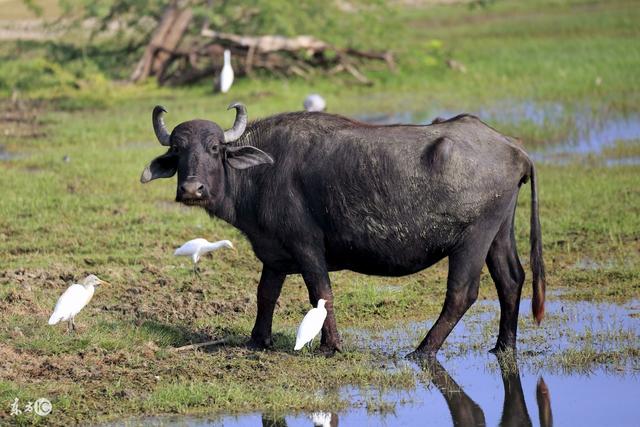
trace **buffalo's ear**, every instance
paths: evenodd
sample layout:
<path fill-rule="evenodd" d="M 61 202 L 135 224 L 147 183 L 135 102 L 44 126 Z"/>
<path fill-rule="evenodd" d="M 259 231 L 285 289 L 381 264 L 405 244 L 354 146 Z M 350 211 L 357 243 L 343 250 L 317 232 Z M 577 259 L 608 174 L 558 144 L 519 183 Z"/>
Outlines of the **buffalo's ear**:
<path fill-rule="evenodd" d="M 263 164 L 273 164 L 274 162 L 273 158 L 268 154 L 261 150 L 255 147 L 246 145 L 248 146 L 230 147 L 226 147 L 226 161 L 228 165 L 236 169 L 244 169 Z"/>
<path fill-rule="evenodd" d="M 145 183 L 158 178 L 168 178 L 173 176 L 177 172 L 178 156 L 173 153 L 168 153 L 154 159 L 144 170 L 140 179 L 141 183 Z"/>

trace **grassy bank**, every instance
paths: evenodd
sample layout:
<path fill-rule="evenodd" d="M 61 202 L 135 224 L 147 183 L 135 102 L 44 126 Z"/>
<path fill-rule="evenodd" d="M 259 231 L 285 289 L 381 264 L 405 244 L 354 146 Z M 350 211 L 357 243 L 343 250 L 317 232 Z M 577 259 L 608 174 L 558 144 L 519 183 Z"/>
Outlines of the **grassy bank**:
<path fill-rule="evenodd" d="M 382 370 L 380 355 L 347 341 L 344 352 L 331 359 L 292 352 L 296 326 L 308 308 L 307 292 L 300 277 L 288 278 L 274 318 L 275 350 L 257 353 L 243 348 L 255 319 L 255 290 L 261 268 L 248 243 L 236 230 L 198 210 L 174 204 L 175 180 L 160 180 L 144 186 L 137 182 L 143 167 L 162 151 L 149 126 L 151 108 L 159 102 L 169 108 L 168 126 L 196 117 L 209 118 L 226 127 L 234 117 L 223 109 L 235 98 L 247 103 L 251 117 L 300 108 L 302 98 L 312 90 L 326 95 L 331 111 L 349 114 L 417 109 L 431 104 L 458 111 L 504 100 L 528 100 L 640 113 L 640 49 L 637 45 L 639 11 L 634 2 L 497 2 L 489 9 L 470 11 L 465 6 L 405 8 L 389 16 L 389 37 L 374 42 L 377 47 L 394 49 L 399 54 L 397 74 L 375 69 L 368 71 L 379 83 L 373 88 L 354 86 L 341 77 L 310 82 L 267 78 L 256 81 L 238 81 L 230 95 L 212 95 L 208 86 L 185 89 L 158 89 L 152 85 L 125 88 L 101 78 L 88 79 L 85 87 L 27 87 L 21 92 L 26 111 L 4 104 L 7 114 L 18 114 L 22 121 L 2 121 L 2 147 L 12 158 L 1 162 L 0 241 L 0 422 L 67 424 L 165 412 L 238 412 L 256 410 L 271 412 L 341 408 L 348 404 L 337 393 L 341 385 L 412 388 L 416 380 L 412 372 Z M 550 289 L 562 291 L 563 298 L 618 302 L 640 298 L 640 166 L 604 167 L 598 164 L 571 163 L 561 166 L 539 165 L 542 228 Z M 422 273 L 399 279 L 368 277 L 345 272 L 332 273 L 339 328 L 378 329 L 416 320 L 435 319 L 444 300 L 445 261 Z M 67 284 L 91 272 L 114 284 L 99 288 L 91 304 L 78 317 L 80 331 L 75 337 L 45 324 L 56 299 Z M 194 236 L 233 240 L 238 251 L 219 252 L 202 260 L 202 281 L 193 276 L 187 261 L 172 257 L 173 248 Z M 16 396 L 22 401 L 51 397 L 55 411 L 46 421 L 32 415 L 9 419 L 7 408 Z M 528 252 L 529 189 L 525 186 L 517 215 L 517 239 L 524 261 Z M 171 352 L 172 347 L 214 338 L 226 338 L 230 343 L 211 352 Z M 518 124 L 508 131 L 529 141 L 563 134 L 552 126 L 542 132 L 529 124 Z M 481 299 L 496 299 L 494 286 L 485 271 L 482 278 Z M 451 70 L 443 63 L 449 56 L 465 64 L 466 73 Z M 2 46 L 5 57 L 13 55 L 12 44 Z M 531 328 L 530 313 L 521 313 L 526 325 Z M 481 344 L 489 350 L 496 335 Z M 525 297 L 532 290 L 527 279 Z"/>

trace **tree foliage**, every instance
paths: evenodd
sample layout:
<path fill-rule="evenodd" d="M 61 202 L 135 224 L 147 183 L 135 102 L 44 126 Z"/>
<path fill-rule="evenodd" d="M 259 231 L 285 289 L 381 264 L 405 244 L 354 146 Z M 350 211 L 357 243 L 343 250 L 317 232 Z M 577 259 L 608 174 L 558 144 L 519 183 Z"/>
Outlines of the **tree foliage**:
<path fill-rule="evenodd" d="M 211 0 L 174 0 L 170 3 L 158 0 L 109 0 L 97 2 L 93 0 L 58 0 L 65 16 L 70 22 L 81 23 L 91 22 L 94 35 L 108 37 L 125 42 L 138 37 L 148 37 L 168 4 L 173 4 L 194 10 L 194 19 L 189 31 L 193 35 L 197 35 L 204 24 L 216 30 L 240 34 L 257 35 L 276 34 L 286 36 L 305 34 L 313 35 L 336 45 L 347 45 L 361 46 L 365 43 L 371 47 L 371 43 L 383 39 L 384 31 L 383 18 L 393 11 L 381 0 L 354 0 L 347 2 L 340 0 L 321 1 L 317 0 L 299 0 L 295 2 L 287 0 L 246 0 L 241 2 L 228 0 L 217 1 Z"/>

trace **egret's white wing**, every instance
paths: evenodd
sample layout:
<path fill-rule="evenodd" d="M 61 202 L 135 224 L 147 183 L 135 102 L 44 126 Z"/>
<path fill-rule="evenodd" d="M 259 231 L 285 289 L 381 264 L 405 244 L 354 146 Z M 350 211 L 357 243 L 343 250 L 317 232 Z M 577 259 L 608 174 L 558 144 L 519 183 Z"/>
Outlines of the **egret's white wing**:
<path fill-rule="evenodd" d="M 207 239 L 201 238 L 197 238 L 187 242 L 180 247 L 174 252 L 174 256 L 191 256 L 197 252 L 199 248 L 208 243 Z"/>
<path fill-rule="evenodd" d="M 304 317 L 298 329 L 294 350 L 299 350 L 307 343 L 313 339 L 321 330 L 327 315 L 326 309 L 313 308 Z"/>
<path fill-rule="evenodd" d="M 79 312 L 86 304 L 91 297 L 91 293 L 83 285 L 77 284 L 73 284 L 61 295 L 57 302 L 53 313 L 50 318 L 48 323 L 52 325 L 57 323 L 61 320 L 67 320 Z"/>

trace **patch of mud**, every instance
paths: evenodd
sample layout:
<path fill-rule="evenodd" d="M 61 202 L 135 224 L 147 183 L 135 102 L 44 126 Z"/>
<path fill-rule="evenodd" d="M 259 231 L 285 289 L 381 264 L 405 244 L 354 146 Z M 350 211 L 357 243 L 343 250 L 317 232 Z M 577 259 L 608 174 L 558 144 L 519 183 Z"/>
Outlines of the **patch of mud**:
<path fill-rule="evenodd" d="M 18 138 L 43 138 L 46 134 L 42 121 L 40 120 L 41 106 L 38 102 L 27 101 L 21 99 L 14 93 L 13 99 L 0 103 L 0 133 L 3 137 Z"/>
<path fill-rule="evenodd" d="M 615 267 L 615 263 L 611 260 L 605 261 L 600 262 L 595 260 L 588 257 L 585 257 L 580 259 L 575 263 L 574 268 L 580 270 L 588 270 L 592 271 L 604 269 L 610 269 Z"/>

